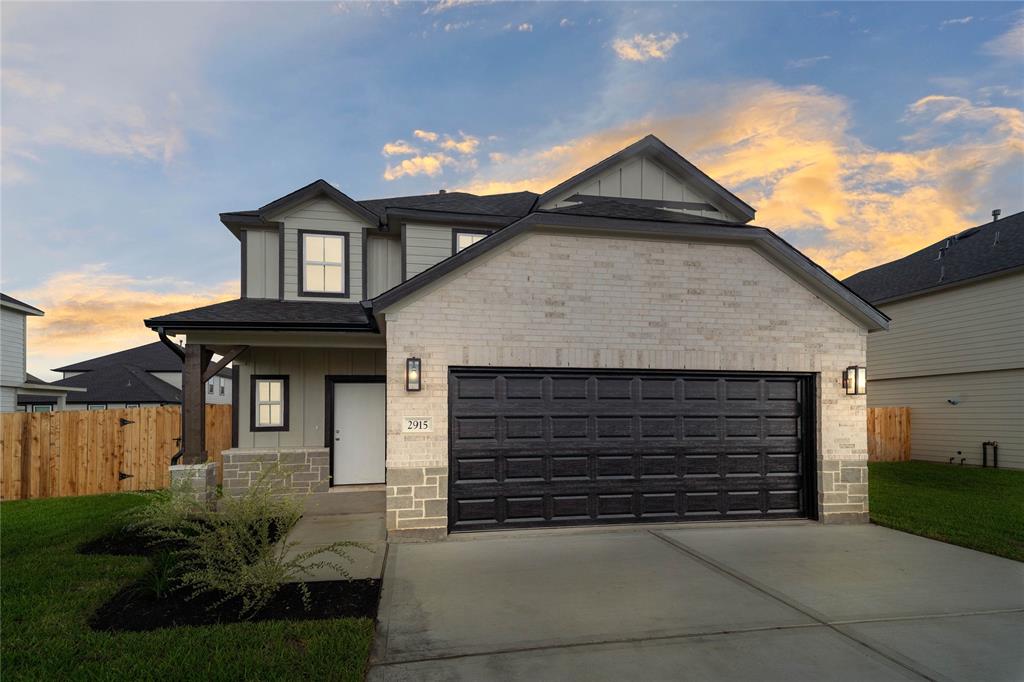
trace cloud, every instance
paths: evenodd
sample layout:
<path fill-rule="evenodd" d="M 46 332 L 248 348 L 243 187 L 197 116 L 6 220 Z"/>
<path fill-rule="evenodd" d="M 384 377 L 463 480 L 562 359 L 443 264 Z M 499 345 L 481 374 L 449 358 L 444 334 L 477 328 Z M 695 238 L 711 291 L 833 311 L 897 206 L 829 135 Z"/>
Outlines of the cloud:
<path fill-rule="evenodd" d="M 401 160 L 398 164 L 386 166 L 383 176 L 385 180 L 391 181 L 407 176 L 427 175 L 432 177 L 441 173 L 444 166 L 452 164 L 454 160 L 443 152 L 415 156 Z"/>
<path fill-rule="evenodd" d="M 817 56 L 787 61 L 786 68 L 791 69 L 800 69 L 813 66 L 821 62 L 832 59 L 830 55 L 822 55 Z"/>
<path fill-rule="evenodd" d="M 514 29 L 518 32 L 533 32 L 533 25 L 528 22 L 524 22 L 514 26 Z M 513 26 L 514 25 L 510 24 L 506 25 L 506 29 L 512 30 Z"/>
<path fill-rule="evenodd" d="M 439 145 L 442 149 L 450 151 L 456 151 L 464 155 L 469 155 L 475 153 L 480 143 L 478 138 L 459 131 L 460 139 L 456 140 L 446 134 L 444 141 Z"/>
<path fill-rule="evenodd" d="M 470 5 L 483 4 L 489 0 L 441 0 L 438 2 L 430 4 L 424 10 L 421 14 L 439 14 L 454 9 Z"/>
<path fill-rule="evenodd" d="M 86 6 L 70 4 L 44 9 L 27 4 L 6 13 L 2 32 L 4 125 L 6 133 L 3 146 L 4 166 L 12 155 L 44 161 L 52 148 L 70 149 L 89 154 L 170 165 L 185 153 L 193 137 L 216 130 L 223 110 L 218 93 L 205 81 L 204 59 L 224 23 L 218 8 L 198 7 L 186 14 L 165 6 Z M 153 44 L 151 32 L 138 30 L 143 25 L 160 26 L 165 35 L 176 35 L 177 39 Z M 23 175 L 33 175 L 30 165 Z"/>
<path fill-rule="evenodd" d="M 238 281 L 227 281 L 211 286 L 179 281 L 169 278 L 141 278 L 110 272 L 105 265 L 87 265 L 78 270 L 54 274 L 35 287 L 10 293 L 16 297 L 44 310 L 46 316 L 28 319 L 28 364 L 30 372 L 44 378 L 59 378 L 47 370 L 72 362 L 155 341 L 156 334 L 142 325 L 143 318 L 189 309 L 235 298 L 238 294 Z"/>
<path fill-rule="evenodd" d="M 1011 29 L 1005 33 L 989 41 L 983 45 L 982 51 L 987 54 L 1013 60 L 1024 60 L 1024 11 L 1019 11 L 1017 15 L 1017 20 Z"/>
<path fill-rule="evenodd" d="M 770 82 L 703 88 L 707 104 L 679 115 L 645 118 L 554 144 L 521 150 L 485 167 L 459 189 L 479 194 L 527 190 L 544 191 L 653 131 L 703 170 L 758 209 L 756 223 L 777 230 L 839 277 L 904 255 L 966 227 L 1000 201 L 1018 197 L 1024 175 L 1024 110 L 987 106 L 962 98 L 934 95 L 911 102 L 901 123 L 912 129 L 898 149 L 876 148 L 853 134 L 848 100 L 817 87 L 788 88 Z"/>
<path fill-rule="evenodd" d="M 381 151 L 383 155 L 387 156 L 417 154 L 420 150 L 404 140 L 399 139 L 393 142 L 389 142 L 384 144 Z"/>
<path fill-rule="evenodd" d="M 427 144 L 425 149 L 413 146 L 402 140 L 386 143 L 381 150 L 385 156 L 401 156 L 406 155 L 410 157 L 385 167 L 383 178 L 389 181 L 422 175 L 433 177 L 442 173 L 447 166 L 459 171 L 468 171 L 476 169 L 478 165 L 476 154 L 482 141 L 476 136 L 460 131 L 456 136 L 417 129 L 412 132 L 415 137 Z"/>
<path fill-rule="evenodd" d="M 677 43 L 689 36 L 685 33 L 679 34 L 673 32 L 667 34 L 663 33 L 637 34 L 627 39 L 619 38 L 612 41 L 612 47 L 619 58 L 628 61 L 645 62 L 651 59 L 665 60 Z"/>
<path fill-rule="evenodd" d="M 574 22 L 567 18 L 562 18 L 559 23 L 559 26 L 563 28 L 570 27 L 574 25 Z"/>
<path fill-rule="evenodd" d="M 471 21 L 464 21 L 460 22 L 447 23 L 443 25 L 443 30 L 446 32 L 453 32 L 461 30 L 467 28 L 474 23 Z"/>
<path fill-rule="evenodd" d="M 973 16 L 965 16 L 965 17 L 943 20 L 940 25 L 940 28 L 945 28 L 946 26 L 957 25 L 962 25 L 971 23 L 974 19 Z"/>

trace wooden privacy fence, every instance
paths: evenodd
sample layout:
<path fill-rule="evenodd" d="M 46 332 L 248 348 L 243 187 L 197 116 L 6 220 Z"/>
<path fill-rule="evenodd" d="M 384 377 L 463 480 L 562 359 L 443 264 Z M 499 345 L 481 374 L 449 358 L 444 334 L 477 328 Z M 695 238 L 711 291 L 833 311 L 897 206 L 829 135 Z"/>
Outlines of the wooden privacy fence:
<path fill-rule="evenodd" d="M 181 414 L 179 405 L 158 407 L 38 413 L 0 413 L 0 477 L 0 499 L 6 500 L 84 495 L 113 492 L 157 489 L 169 486 L 169 460 L 179 448 Z M 220 462 L 220 453 L 231 446 L 231 405 L 207 405 L 206 410 L 206 446 L 211 459 Z"/>
<path fill-rule="evenodd" d="M 911 434 L 910 407 L 877 407 L 867 409 L 867 437 L 869 461 L 905 461 L 910 459 Z"/>

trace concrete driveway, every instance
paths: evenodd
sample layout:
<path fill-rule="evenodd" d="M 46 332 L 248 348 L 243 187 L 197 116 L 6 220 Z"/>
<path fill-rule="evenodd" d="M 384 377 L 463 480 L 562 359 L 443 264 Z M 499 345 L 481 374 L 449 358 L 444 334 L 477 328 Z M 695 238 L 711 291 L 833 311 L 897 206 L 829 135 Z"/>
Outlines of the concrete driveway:
<path fill-rule="evenodd" d="M 631 528 L 623 530 L 542 531 L 458 536 L 441 543 L 390 545 L 370 680 L 501 679 L 560 680 L 686 679 L 741 680 L 1024 680 L 1024 564 L 873 526 L 824 526 L 799 521 L 791 524 Z"/>

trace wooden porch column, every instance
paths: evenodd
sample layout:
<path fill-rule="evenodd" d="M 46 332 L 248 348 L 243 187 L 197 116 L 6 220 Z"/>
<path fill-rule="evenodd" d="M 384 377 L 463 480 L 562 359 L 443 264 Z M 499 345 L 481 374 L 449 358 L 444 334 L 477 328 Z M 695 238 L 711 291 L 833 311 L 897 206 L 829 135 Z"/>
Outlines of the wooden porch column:
<path fill-rule="evenodd" d="M 201 344 L 186 343 L 182 380 L 182 444 L 184 464 L 198 464 L 206 461 L 205 434 L 205 388 L 203 380 L 204 369 L 209 361 L 209 353 Z"/>

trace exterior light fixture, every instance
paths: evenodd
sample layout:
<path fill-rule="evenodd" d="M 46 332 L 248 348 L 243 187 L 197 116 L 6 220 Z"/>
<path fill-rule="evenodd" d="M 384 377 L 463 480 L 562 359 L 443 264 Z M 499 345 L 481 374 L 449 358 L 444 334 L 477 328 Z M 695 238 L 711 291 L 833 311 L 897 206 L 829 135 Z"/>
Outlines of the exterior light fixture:
<path fill-rule="evenodd" d="M 866 368 L 854 365 L 847 367 L 843 375 L 842 385 L 847 395 L 861 395 L 866 394 Z"/>
<path fill-rule="evenodd" d="M 406 361 L 406 391 L 420 391 L 422 383 L 421 380 L 421 360 L 417 357 L 409 357 Z"/>

